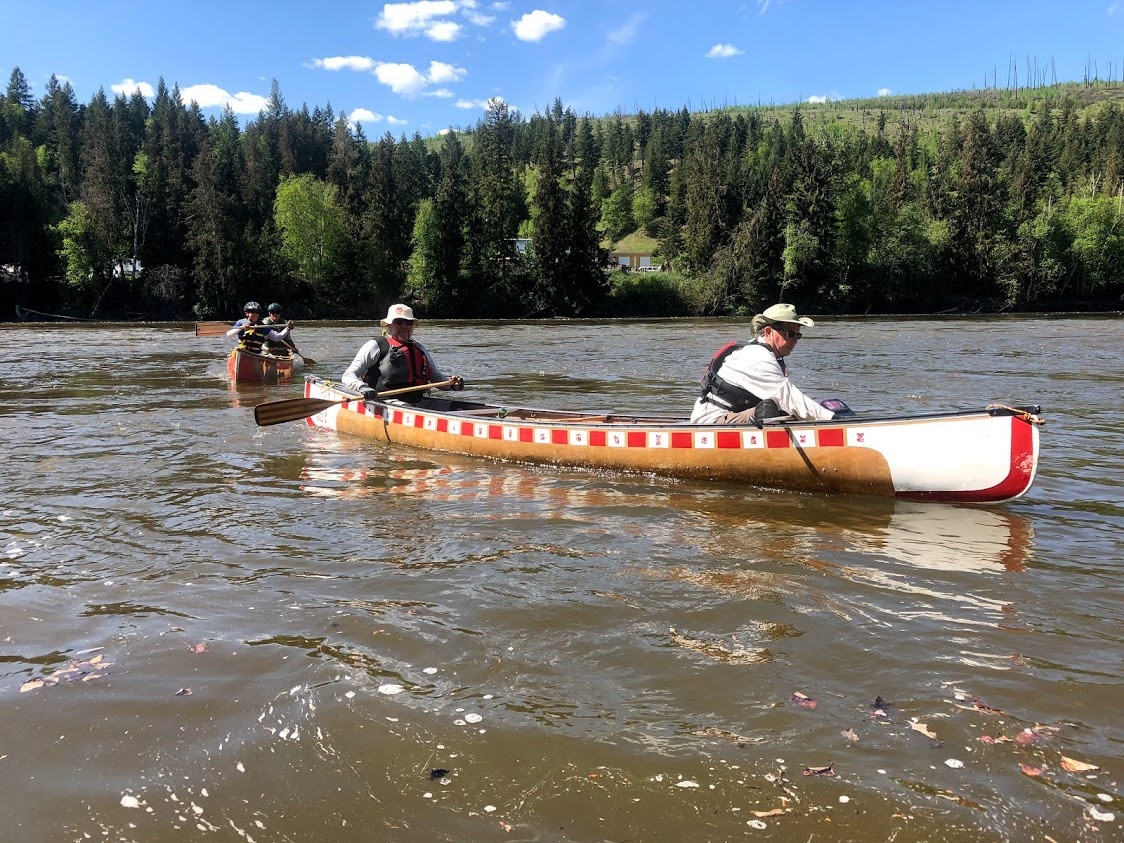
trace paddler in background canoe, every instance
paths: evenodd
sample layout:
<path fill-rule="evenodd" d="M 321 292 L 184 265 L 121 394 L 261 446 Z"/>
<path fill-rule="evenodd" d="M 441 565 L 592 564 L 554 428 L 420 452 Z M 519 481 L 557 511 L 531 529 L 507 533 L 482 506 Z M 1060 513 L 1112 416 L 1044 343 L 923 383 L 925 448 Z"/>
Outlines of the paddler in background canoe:
<path fill-rule="evenodd" d="M 237 349 L 259 355 L 263 354 L 263 343 L 267 340 L 279 343 L 283 343 L 291 328 L 292 323 L 287 323 L 285 328 L 280 331 L 274 330 L 259 322 L 261 309 L 260 303 L 251 300 L 244 307 L 245 318 L 238 320 L 232 329 L 226 332 L 228 337 L 237 335 L 239 342 Z"/>
<path fill-rule="evenodd" d="M 275 342 L 266 338 L 263 344 L 264 352 L 279 358 L 288 358 L 292 356 L 296 345 L 292 342 L 291 333 L 292 325 L 290 325 L 290 335 L 280 342 Z M 287 321 L 282 318 L 282 306 L 278 303 L 271 303 L 267 309 L 267 314 L 260 324 L 276 331 L 280 331 Z"/>
<path fill-rule="evenodd" d="M 754 339 L 747 343 L 730 343 L 715 354 L 703 376 L 701 392 L 692 412 L 691 424 L 724 424 L 761 423 L 764 419 L 788 415 L 803 420 L 831 420 L 836 414 L 806 396 L 789 381 L 785 359 L 791 354 L 802 335 L 801 329 L 815 326 L 811 318 L 800 316 L 792 304 L 778 303 L 755 315 L 751 323 Z"/>
<path fill-rule="evenodd" d="M 387 317 L 380 322 L 386 327 L 383 335 L 369 341 L 363 345 L 341 379 L 343 385 L 362 394 L 365 400 L 375 400 L 376 393 L 450 380 L 450 384 L 441 389 L 461 390 L 464 386 L 463 378 L 456 376 L 448 379 L 439 370 L 429 352 L 412 337 L 418 321 L 410 307 L 402 303 L 389 306 Z M 417 392 L 404 396 L 400 399 L 414 403 L 420 401 L 427 393 Z"/>

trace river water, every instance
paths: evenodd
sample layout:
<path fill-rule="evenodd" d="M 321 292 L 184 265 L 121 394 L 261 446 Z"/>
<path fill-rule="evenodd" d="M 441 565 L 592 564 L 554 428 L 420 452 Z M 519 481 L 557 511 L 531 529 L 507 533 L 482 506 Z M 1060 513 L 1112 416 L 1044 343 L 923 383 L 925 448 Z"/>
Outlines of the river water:
<path fill-rule="evenodd" d="M 665 840 L 1059 841 L 1124 839 L 1121 426 L 1124 332 L 1119 316 L 821 320 L 789 360 L 793 380 L 815 398 L 842 397 L 856 410 L 931 411 L 1001 402 L 1044 405 L 1040 475 L 1025 498 L 1001 506 L 975 507 L 805 495 L 709 483 L 534 467 L 416 451 L 290 424 L 257 429 L 250 408 L 261 401 L 298 395 L 302 385 L 230 387 L 222 360 L 229 340 L 195 338 L 191 325 L 0 326 L 0 411 L 5 457 L 0 488 L 0 763 L 5 839 L 26 841 Z M 688 414 L 697 377 L 716 347 L 746 334 L 744 322 L 669 320 L 637 322 L 425 323 L 417 331 L 445 371 L 466 377 L 465 396 L 506 405 Z M 375 328 L 371 323 L 307 323 L 293 337 L 318 363 L 307 371 L 335 379 Z"/>

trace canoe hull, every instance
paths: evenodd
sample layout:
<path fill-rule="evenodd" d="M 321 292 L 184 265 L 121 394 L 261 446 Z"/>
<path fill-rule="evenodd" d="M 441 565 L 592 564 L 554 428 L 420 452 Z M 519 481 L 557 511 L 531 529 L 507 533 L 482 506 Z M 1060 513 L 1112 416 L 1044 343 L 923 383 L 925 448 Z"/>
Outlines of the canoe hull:
<path fill-rule="evenodd" d="M 261 355 L 234 348 L 227 358 L 227 368 L 232 383 L 250 383 L 265 382 L 290 383 L 293 376 L 294 358 L 278 358 L 266 355 Z"/>
<path fill-rule="evenodd" d="M 502 418 L 463 413 L 389 403 L 353 401 L 329 408 L 307 420 L 310 425 L 418 448 L 510 460 L 743 483 L 791 490 L 888 496 L 920 500 L 990 502 L 1014 499 L 1029 490 L 1037 469 L 1038 428 L 1029 414 L 989 410 L 921 416 L 794 423 L 756 427 L 690 424 L 676 420 L 599 416 L 586 421 L 549 417 L 553 411 L 516 411 Z M 314 378 L 306 380 L 306 397 L 337 399 L 348 396 L 348 391 Z"/>

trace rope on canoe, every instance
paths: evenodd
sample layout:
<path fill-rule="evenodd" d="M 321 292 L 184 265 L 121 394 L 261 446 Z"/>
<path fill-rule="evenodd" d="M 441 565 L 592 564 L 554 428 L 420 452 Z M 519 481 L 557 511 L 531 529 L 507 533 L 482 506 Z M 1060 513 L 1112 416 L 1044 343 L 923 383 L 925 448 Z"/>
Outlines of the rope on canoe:
<path fill-rule="evenodd" d="M 1014 416 L 1029 423 L 1041 425 L 1045 425 L 1045 420 L 1025 410 L 1000 403 L 993 403 L 988 405 L 985 409 L 989 410 L 996 409 L 1004 410 L 1009 412 Z"/>

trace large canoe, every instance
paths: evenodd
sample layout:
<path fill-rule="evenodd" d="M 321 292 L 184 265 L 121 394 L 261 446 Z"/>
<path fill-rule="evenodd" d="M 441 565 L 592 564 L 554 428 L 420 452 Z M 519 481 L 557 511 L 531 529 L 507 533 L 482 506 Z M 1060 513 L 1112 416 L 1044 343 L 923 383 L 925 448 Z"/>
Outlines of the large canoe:
<path fill-rule="evenodd" d="M 253 353 L 236 348 L 227 356 L 227 367 L 232 383 L 276 382 L 281 383 L 291 383 L 294 366 L 294 358 L 281 358 Z"/>
<path fill-rule="evenodd" d="M 776 422 L 762 426 L 694 425 L 680 418 L 508 408 L 428 397 L 413 406 L 393 400 L 366 402 L 338 384 L 307 376 L 305 397 L 332 400 L 348 399 L 308 418 L 308 425 L 419 448 L 517 461 L 746 483 L 760 486 L 813 492 L 882 495 L 915 500 L 994 502 L 1018 498 L 1030 488 L 1036 473 L 1039 449 L 1040 408 L 993 405 L 979 410 L 899 416 L 862 415 L 826 422 Z"/>

